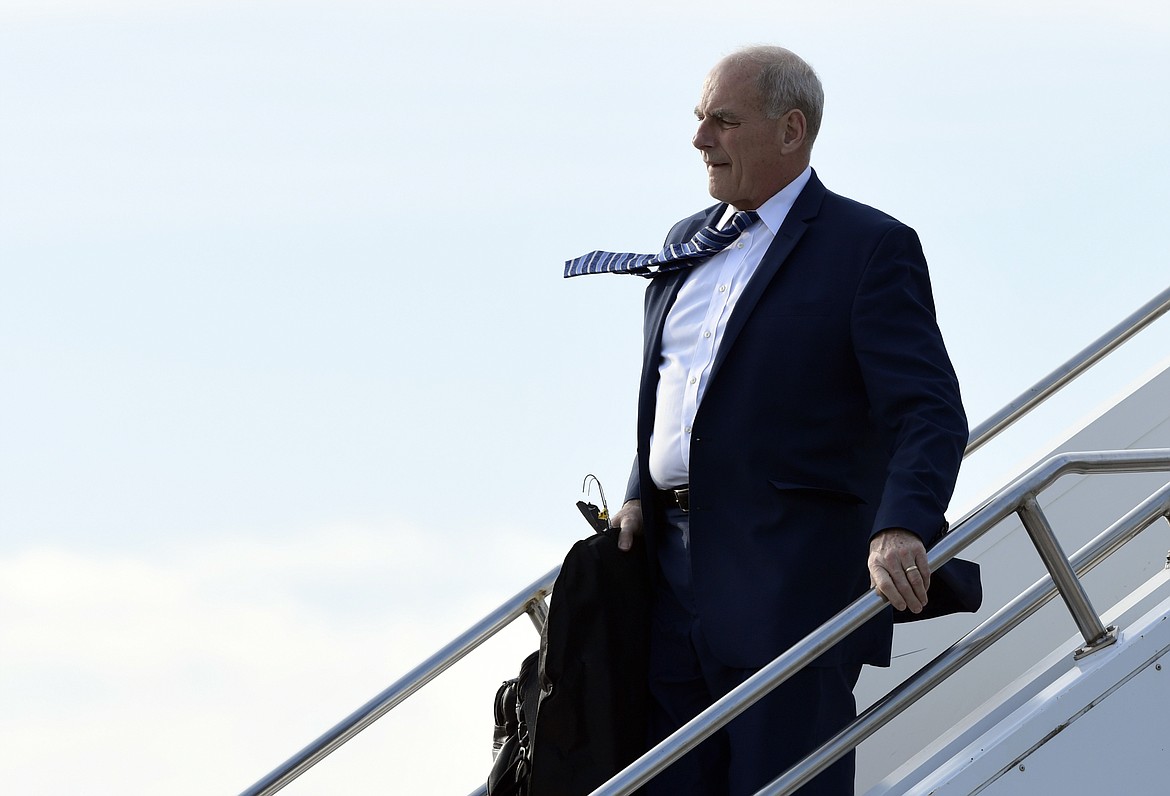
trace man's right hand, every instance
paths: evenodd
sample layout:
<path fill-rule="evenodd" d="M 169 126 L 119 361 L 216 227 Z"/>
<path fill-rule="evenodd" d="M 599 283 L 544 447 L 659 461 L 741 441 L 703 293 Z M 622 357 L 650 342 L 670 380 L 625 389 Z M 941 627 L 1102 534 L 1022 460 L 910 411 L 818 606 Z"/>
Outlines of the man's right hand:
<path fill-rule="evenodd" d="M 624 551 L 630 550 L 635 535 L 641 535 L 643 528 L 643 515 L 640 500 L 634 499 L 626 502 L 610 519 L 610 527 L 619 528 L 618 544 L 619 550 Z"/>

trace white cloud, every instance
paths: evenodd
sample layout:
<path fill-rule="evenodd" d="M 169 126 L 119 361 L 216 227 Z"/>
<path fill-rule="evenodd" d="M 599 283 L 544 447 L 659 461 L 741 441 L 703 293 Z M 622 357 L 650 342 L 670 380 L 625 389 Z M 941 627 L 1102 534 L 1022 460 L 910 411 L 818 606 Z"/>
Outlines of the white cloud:
<path fill-rule="evenodd" d="M 218 543 L 162 558 L 84 554 L 56 548 L 31 550 L 0 559 L 0 627 L 6 651 L 0 664 L 5 709 L 0 716 L 0 743 L 6 749 L 0 773 L 8 793 L 197 794 L 238 792 L 396 680 L 502 600 L 483 603 L 548 569 L 550 549 L 517 555 L 517 572 L 504 573 L 499 583 L 473 569 L 476 557 L 454 557 L 441 541 L 409 528 L 329 528 L 276 546 L 247 541 Z M 413 792 L 456 792 L 473 787 L 490 762 L 490 701 L 495 687 L 538 642 L 524 619 L 370 729 L 342 751 L 290 787 L 288 793 L 362 792 L 384 777 L 424 777 Z M 443 747 L 443 771 L 418 771 L 417 761 L 433 755 Z M 499 531 L 493 542 L 531 550 L 530 541 Z M 476 578 L 485 585 L 465 590 L 427 588 Z M 347 601 L 354 593 L 377 604 L 355 605 Z"/>

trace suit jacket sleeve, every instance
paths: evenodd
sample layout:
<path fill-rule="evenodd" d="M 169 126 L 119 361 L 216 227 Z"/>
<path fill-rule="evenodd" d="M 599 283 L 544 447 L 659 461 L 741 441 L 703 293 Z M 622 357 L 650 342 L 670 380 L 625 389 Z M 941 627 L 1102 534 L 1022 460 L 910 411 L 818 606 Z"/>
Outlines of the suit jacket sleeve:
<path fill-rule="evenodd" d="M 639 461 L 637 456 L 635 455 L 627 485 L 625 496 L 625 502 L 640 498 L 640 480 Z"/>
<path fill-rule="evenodd" d="M 917 235 L 908 226 L 896 225 L 882 237 L 862 275 L 852 315 L 852 332 L 855 350 L 872 410 L 888 443 L 891 456 L 885 483 L 872 528 L 873 535 L 888 528 L 906 528 L 929 542 L 945 524 L 943 512 L 949 502 L 968 436 L 967 423 L 961 402 L 958 383 L 938 327 L 926 263 Z"/>

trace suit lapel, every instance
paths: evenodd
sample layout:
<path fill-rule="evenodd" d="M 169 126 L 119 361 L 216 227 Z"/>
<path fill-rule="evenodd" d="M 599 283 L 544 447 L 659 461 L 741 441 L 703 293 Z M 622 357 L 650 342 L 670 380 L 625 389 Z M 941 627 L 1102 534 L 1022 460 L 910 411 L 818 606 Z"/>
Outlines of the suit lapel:
<path fill-rule="evenodd" d="M 762 295 L 781 268 L 819 211 L 826 190 L 814 172 L 811 178 L 794 203 L 776 236 L 738 300 L 725 328 L 712 368 L 709 378 L 713 380 Z"/>

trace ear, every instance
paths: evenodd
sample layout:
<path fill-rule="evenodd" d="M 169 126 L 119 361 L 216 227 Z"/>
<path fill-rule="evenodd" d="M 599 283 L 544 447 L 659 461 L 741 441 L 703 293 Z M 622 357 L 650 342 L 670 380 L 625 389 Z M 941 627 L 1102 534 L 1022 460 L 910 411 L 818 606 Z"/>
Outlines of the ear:
<path fill-rule="evenodd" d="M 807 129 L 807 120 L 803 112 L 798 109 L 791 109 L 781 119 L 781 150 L 785 155 L 801 150 L 805 144 Z"/>

